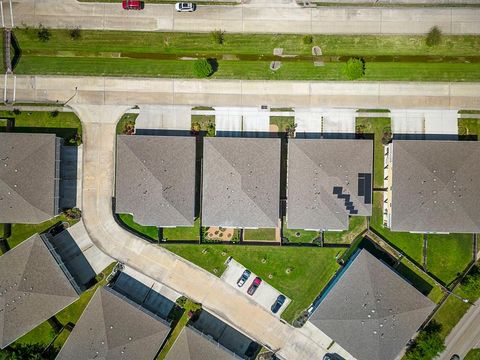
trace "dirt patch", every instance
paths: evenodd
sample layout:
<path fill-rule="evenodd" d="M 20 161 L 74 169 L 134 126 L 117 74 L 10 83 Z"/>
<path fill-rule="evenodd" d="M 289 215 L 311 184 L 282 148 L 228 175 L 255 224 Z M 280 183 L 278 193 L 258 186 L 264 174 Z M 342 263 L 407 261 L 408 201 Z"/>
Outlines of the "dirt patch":
<path fill-rule="evenodd" d="M 208 227 L 205 236 L 207 240 L 211 240 L 230 241 L 233 237 L 234 233 L 234 229 L 232 228 L 216 227 Z"/>
<path fill-rule="evenodd" d="M 279 130 L 278 126 L 275 124 L 270 124 L 269 127 L 269 131 L 272 132 L 278 132 Z"/>

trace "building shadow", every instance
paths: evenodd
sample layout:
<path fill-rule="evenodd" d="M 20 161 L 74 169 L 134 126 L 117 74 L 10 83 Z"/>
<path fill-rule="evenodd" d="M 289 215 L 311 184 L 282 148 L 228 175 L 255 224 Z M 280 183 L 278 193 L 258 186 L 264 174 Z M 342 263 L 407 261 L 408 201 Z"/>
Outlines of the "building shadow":
<path fill-rule="evenodd" d="M 60 152 L 60 165 L 59 198 L 59 209 L 67 209 L 77 207 L 77 183 L 78 161 L 78 146 L 62 146 Z"/>
<path fill-rule="evenodd" d="M 459 140 L 459 136 L 458 135 L 448 134 L 410 134 L 394 133 L 393 136 L 393 140 L 446 140 L 455 141 Z"/>

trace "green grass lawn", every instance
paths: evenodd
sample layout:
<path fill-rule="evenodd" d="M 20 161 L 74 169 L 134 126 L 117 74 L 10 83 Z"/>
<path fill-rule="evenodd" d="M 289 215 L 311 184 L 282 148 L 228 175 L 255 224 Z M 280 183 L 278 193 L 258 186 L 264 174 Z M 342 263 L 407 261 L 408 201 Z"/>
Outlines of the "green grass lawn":
<path fill-rule="evenodd" d="M 265 228 L 261 228 L 259 229 L 245 229 L 244 232 L 244 240 L 250 240 L 269 241 L 275 241 L 275 229 Z"/>
<path fill-rule="evenodd" d="M 400 263 L 400 265 L 395 269 L 405 278 L 416 288 L 426 296 L 427 296 L 434 302 L 438 304 L 444 295 L 444 293 L 441 287 L 437 285 L 424 273 L 407 260 L 408 259 L 403 258 Z"/>
<path fill-rule="evenodd" d="M 52 226 L 58 222 L 68 222 L 72 225 L 79 221 L 77 220 L 71 220 L 67 219 L 65 215 L 62 214 L 40 224 L 12 224 L 11 231 L 11 236 L 6 239 L 11 249 L 16 246 L 33 235 L 37 233 L 41 233 L 47 230 Z"/>
<path fill-rule="evenodd" d="M 383 194 L 380 192 L 374 192 L 373 197 L 374 204 L 372 212 L 372 216 L 370 222 L 370 227 L 390 243 L 399 249 L 419 264 L 423 265 L 423 238 L 422 234 L 415 234 L 403 232 L 393 232 L 383 226 L 383 212 L 382 208 L 383 200 Z"/>
<path fill-rule="evenodd" d="M 288 128 L 289 129 L 293 128 L 295 124 L 295 117 L 293 116 L 271 116 L 270 119 L 270 125 L 275 125 L 278 127 L 278 131 L 281 132 L 286 132 Z"/>
<path fill-rule="evenodd" d="M 341 231 L 337 232 L 329 231 L 324 232 L 324 243 L 340 243 L 349 244 L 363 231 L 367 229 L 367 221 L 366 217 L 357 216 L 349 217 L 349 229 L 345 231 Z"/>
<path fill-rule="evenodd" d="M 128 228 L 153 240 L 159 240 L 158 235 L 158 228 L 154 226 L 143 226 L 134 222 L 133 217 L 132 215 L 128 214 L 118 214 L 119 220 Z"/>
<path fill-rule="evenodd" d="M 287 229 L 287 228 L 284 221 L 283 233 L 283 237 L 287 238 L 289 242 L 294 243 L 309 243 L 319 236 L 319 232 L 315 231 L 304 230 L 298 229 Z"/>
<path fill-rule="evenodd" d="M 313 60 L 283 62 L 281 68 L 274 72 L 269 70 L 270 61 L 259 60 L 260 55 L 271 54 L 274 48 L 281 46 L 286 54 L 311 55 L 311 46 L 302 43 L 303 35 L 284 35 L 226 34 L 224 45 L 213 42 L 210 34 L 105 31 L 82 31 L 81 39 L 72 41 L 67 30 L 51 30 L 52 36 L 47 45 L 39 41 L 35 30 L 20 29 L 15 32 L 23 50 L 22 59 L 14 71 L 18 74 L 30 74 L 140 76 L 190 78 L 195 77 L 192 61 L 177 60 L 182 56 L 200 56 L 217 58 L 219 67 L 213 78 L 319 80 L 345 80 L 344 62 L 328 63 L 323 67 L 313 67 Z M 324 55 L 362 56 L 367 55 L 458 55 L 462 56 L 475 55 L 474 46 L 479 46 L 480 37 L 470 36 L 445 37 L 442 45 L 430 48 L 424 45 L 424 36 L 315 36 L 313 45 L 320 45 Z M 472 81 L 480 79 L 480 63 L 467 63 L 423 62 L 421 58 L 418 63 L 382 62 L 367 61 L 365 80 Z M 224 60 L 223 55 L 240 56 L 243 60 Z M 172 55 L 176 58 L 166 58 Z"/>
<path fill-rule="evenodd" d="M 458 119 L 458 125 L 459 135 L 474 136 L 480 136 L 480 119 L 474 119 L 460 118 L 462 119 Z"/>
<path fill-rule="evenodd" d="M 284 319 L 290 322 L 303 310 L 308 307 L 334 274 L 339 267 L 335 258 L 339 249 L 325 248 L 316 248 L 249 246 L 195 245 L 168 244 L 164 247 L 218 276 L 222 274 L 225 268 L 224 262 L 230 256 L 248 268 L 276 288 L 292 299 L 292 302 L 282 315 Z M 269 274 L 273 276 L 272 280 L 267 278 Z M 266 263 L 261 262 L 265 257 Z M 287 274 L 286 269 L 292 270 Z"/>
<path fill-rule="evenodd" d="M 193 240 L 200 241 L 200 220 L 198 217 L 194 222 L 194 227 L 185 227 L 167 228 L 163 228 L 163 239 L 168 241 L 169 240 Z"/>
<path fill-rule="evenodd" d="M 429 234 L 427 237 L 427 270 L 434 275 L 448 286 L 451 282 L 455 280 L 459 274 L 463 272 L 468 265 L 473 259 L 473 239 L 471 234 Z"/>
<path fill-rule="evenodd" d="M 11 111 L 0 111 L 0 118 L 15 118 L 15 132 L 40 133 L 54 133 L 58 136 L 67 139 L 74 138 L 77 134 L 81 139 L 82 131 L 81 122 L 73 112 L 59 112 L 55 117 L 51 112 L 41 111 L 23 111 L 19 114 L 15 114 Z M 5 125 L 0 122 L 0 132 L 5 132 Z"/>
<path fill-rule="evenodd" d="M 0 224 L 0 237 L 1 239 L 4 235 L 4 224 Z"/>
<path fill-rule="evenodd" d="M 470 305 L 463 302 L 459 299 L 453 296 L 449 296 L 449 298 L 442 305 L 435 315 L 433 319 L 442 325 L 440 334 L 444 339 L 450 333 L 453 328 L 468 310 Z"/>
<path fill-rule="evenodd" d="M 467 354 L 464 359 L 465 360 L 480 360 L 480 349 L 471 349 Z"/>
<path fill-rule="evenodd" d="M 391 132 L 391 122 L 390 118 L 370 118 L 356 117 L 356 129 L 362 129 L 364 134 L 373 134 L 374 138 L 374 161 L 373 165 L 374 169 L 374 181 L 373 188 L 384 188 L 383 178 L 384 180 L 384 146 L 382 142 L 382 139 L 384 132 Z"/>

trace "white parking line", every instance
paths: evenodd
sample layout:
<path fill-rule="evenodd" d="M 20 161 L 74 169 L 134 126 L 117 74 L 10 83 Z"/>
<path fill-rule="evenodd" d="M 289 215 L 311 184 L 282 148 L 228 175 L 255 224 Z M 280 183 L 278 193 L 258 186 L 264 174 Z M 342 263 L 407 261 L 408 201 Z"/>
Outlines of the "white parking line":
<path fill-rule="evenodd" d="M 221 279 L 239 291 L 250 297 L 261 306 L 271 312 L 271 306 L 276 302 L 277 297 L 282 294 L 263 279 L 260 285 L 252 296 L 247 294 L 248 289 L 253 282 L 257 275 L 252 272 L 248 279 L 242 287 L 238 287 L 237 283 L 246 268 L 232 258 L 227 264 L 227 268 L 222 275 Z M 291 301 L 287 296 L 285 301 L 275 316 L 279 318 L 282 312 L 284 311 Z"/>

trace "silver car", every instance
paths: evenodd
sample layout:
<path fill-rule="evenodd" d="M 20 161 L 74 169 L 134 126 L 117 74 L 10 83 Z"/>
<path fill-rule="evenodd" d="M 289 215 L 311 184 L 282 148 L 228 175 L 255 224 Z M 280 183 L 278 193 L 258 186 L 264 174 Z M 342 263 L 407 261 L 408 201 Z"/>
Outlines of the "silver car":
<path fill-rule="evenodd" d="M 177 3 L 175 4 L 175 8 L 177 12 L 192 12 L 196 10 L 196 4 L 192 3 L 188 3 L 182 2 L 181 3 Z"/>

